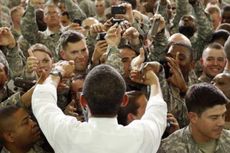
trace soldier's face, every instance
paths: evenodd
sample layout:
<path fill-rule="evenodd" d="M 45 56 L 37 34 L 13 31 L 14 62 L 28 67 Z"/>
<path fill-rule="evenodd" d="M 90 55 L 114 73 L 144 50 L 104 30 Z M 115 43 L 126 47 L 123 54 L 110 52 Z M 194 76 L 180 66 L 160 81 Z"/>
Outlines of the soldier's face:
<path fill-rule="evenodd" d="M 44 20 L 48 27 L 51 26 L 59 26 L 60 22 L 59 10 L 58 9 L 56 6 L 47 6 L 44 10 Z"/>
<path fill-rule="evenodd" d="M 47 75 L 48 75 L 52 68 L 52 66 L 53 62 L 51 57 L 46 53 L 42 51 L 37 50 L 33 52 L 34 56 L 38 59 L 39 63 L 38 67 L 36 71 L 39 76 L 40 76 L 41 72 L 44 71 L 45 71 Z"/>
<path fill-rule="evenodd" d="M 98 1 L 96 0 L 95 2 L 96 12 L 97 14 L 102 15 L 104 13 L 105 9 L 105 2 L 103 1 Z"/>
<path fill-rule="evenodd" d="M 1 63 L 0 64 L 0 88 L 2 88 L 4 86 L 8 79 L 7 74 L 5 70 L 5 66 Z"/>
<path fill-rule="evenodd" d="M 176 55 L 178 51 L 179 52 L 179 56 L 178 60 L 181 71 L 183 74 L 187 73 L 191 70 L 192 60 L 191 54 L 189 49 L 183 46 L 176 45 L 172 45 L 169 49 L 167 55 L 168 56 L 173 58 L 176 59 Z"/>
<path fill-rule="evenodd" d="M 40 138 L 40 131 L 37 125 L 37 123 L 33 121 L 27 112 L 23 109 L 20 109 L 14 113 L 11 121 L 13 125 L 11 132 L 12 138 L 13 138 L 15 143 L 19 146 L 23 147 L 32 145 L 37 142 Z"/>
<path fill-rule="evenodd" d="M 192 130 L 195 135 L 201 140 L 205 141 L 206 142 L 214 139 L 218 139 L 219 138 L 221 134 L 225 123 L 225 119 L 226 107 L 225 105 L 215 105 L 214 107 L 210 108 L 209 108 L 205 111 L 199 116 L 197 114 L 193 117 L 195 118 L 190 119 L 192 123 Z"/>
<path fill-rule="evenodd" d="M 226 97 L 230 99 L 230 87 L 229 89 L 230 85 L 230 74 L 226 73 L 223 73 L 216 75 L 214 79 L 212 80 L 212 84 L 219 88 L 225 95 Z"/>
<path fill-rule="evenodd" d="M 221 22 L 221 18 L 220 14 L 216 12 L 217 13 L 214 13 L 210 14 L 211 19 L 214 31 L 217 27 L 218 27 Z"/>
<path fill-rule="evenodd" d="M 123 64 L 124 64 L 124 68 L 125 74 L 124 73 L 125 77 L 124 75 L 125 78 L 129 77 L 130 72 L 131 68 L 131 63 L 132 59 L 136 57 L 136 53 L 132 50 L 128 48 L 124 48 L 120 50 L 120 52 Z"/>
<path fill-rule="evenodd" d="M 76 71 L 85 71 L 88 65 L 88 60 L 89 56 L 88 54 L 88 50 L 85 40 L 80 40 L 79 42 L 71 43 L 70 42 L 68 43 L 66 48 L 65 49 L 63 57 L 66 60 L 73 60 L 75 61 L 75 65 Z"/>
<path fill-rule="evenodd" d="M 226 57 L 223 49 L 220 49 L 208 48 L 204 50 L 201 62 L 203 68 L 203 72 L 208 76 L 212 78 L 216 76 L 218 74 L 222 72 L 223 72 L 226 62 Z"/>

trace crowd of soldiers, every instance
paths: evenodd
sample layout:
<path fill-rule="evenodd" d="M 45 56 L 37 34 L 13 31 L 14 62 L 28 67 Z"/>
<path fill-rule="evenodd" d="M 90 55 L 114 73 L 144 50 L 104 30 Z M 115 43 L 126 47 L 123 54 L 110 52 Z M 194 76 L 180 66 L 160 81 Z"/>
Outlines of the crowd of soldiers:
<path fill-rule="evenodd" d="M 151 85 L 145 82 L 150 70 L 158 77 L 163 98 L 167 105 L 167 126 L 162 137 L 158 152 L 161 153 L 165 152 L 170 153 L 182 152 L 227 153 L 230 147 L 230 106 L 227 102 L 230 97 L 230 5 L 230 0 L 86 0 L 0 0 L 0 144 L 2 153 L 31 153 L 58 152 L 51 141 L 40 132 L 36 119 L 31 108 L 31 103 L 35 87 L 47 81 L 48 76 L 52 75 L 60 77 L 57 87 L 57 105 L 64 114 L 71 116 L 82 122 L 88 122 L 91 112 L 79 102 L 84 88 L 84 80 L 90 72 L 99 65 L 110 65 L 122 76 L 125 81 L 127 95 L 130 102 L 124 107 L 120 108 L 116 111 L 118 123 L 126 126 L 135 120 L 140 120 L 145 112 L 146 106 L 152 95 Z M 60 67 L 64 67 L 66 61 L 74 65 L 74 73 L 70 75 L 60 71 Z M 104 84 L 102 88 L 113 90 L 109 84 Z M 199 86 L 208 89 L 199 90 Z"/>

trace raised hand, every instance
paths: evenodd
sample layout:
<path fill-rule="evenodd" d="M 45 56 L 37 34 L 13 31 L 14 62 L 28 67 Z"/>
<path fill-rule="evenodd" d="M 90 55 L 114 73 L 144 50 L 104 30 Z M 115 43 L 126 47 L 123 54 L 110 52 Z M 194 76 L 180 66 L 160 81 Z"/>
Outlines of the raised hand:
<path fill-rule="evenodd" d="M 100 59 L 105 52 L 106 54 L 106 52 L 108 45 L 105 40 L 100 40 L 102 41 L 99 41 L 96 43 L 94 51 L 92 56 L 92 60 L 93 64 L 99 64 L 100 63 Z"/>
<path fill-rule="evenodd" d="M 0 27 L 0 46 L 3 46 L 11 48 L 15 47 L 16 43 L 16 42 L 13 35 L 8 27 Z"/>
<path fill-rule="evenodd" d="M 179 52 L 177 52 L 176 57 L 176 59 L 174 59 L 170 57 L 166 57 L 166 61 L 167 60 L 170 67 L 170 71 L 172 74 L 173 75 L 168 78 L 168 82 L 169 82 L 176 87 L 178 87 L 179 88 L 181 92 L 186 93 L 187 89 L 187 86 L 181 71 L 179 65 Z"/>
<path fill-rule="evenodd" d="M 140 54 L 131 61 L 131 69 L 134 70 L 140 70 L 141 67 L 143 62 L 145 61 L 145 52 L 143 48 L 140 49 Z"/>
<path fill-rule="evenodd" d="M 120 27 L 117 23 L 111 27 L 107 32 L 107 33 L 105 37 L 106 41 L 109 46 L 113 46 L 117 47 L 119 44 L 121 40 L 121 29 Z"/>
<path fill-rule="evenodd" d="M 27 73 L 31 73 L 35 72 L 38 68 L 39 64 L 39 60 L 35 57 L 31 49 L 28 50 L 29 57 L 27 59 L 26 63 L 26 67 Z"/>

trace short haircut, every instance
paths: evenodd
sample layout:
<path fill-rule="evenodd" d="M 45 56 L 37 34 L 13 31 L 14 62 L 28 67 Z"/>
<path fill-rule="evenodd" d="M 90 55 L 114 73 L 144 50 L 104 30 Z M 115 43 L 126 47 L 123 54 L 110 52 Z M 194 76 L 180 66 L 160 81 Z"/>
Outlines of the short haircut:
<path fill-rule="evenodd" d="M 228 39 L 225 43 L 224 48 L 226 56 L 229 62 L 230 60 L 230 37 L 228 37 Z"/>
<path fill-rule="evenodd" d="M 4 143 L 5 141 L 3 137 L 3 133 L 7 130 L 12 129 L 10 128 L 15 128 L 11 126 L 14 126 L 9 123 L 11 122 L 8 122 L 12 116 L 14 114 L 22 107 L 15 105 L 10 105 L 8 106 L 7 106 L 0 108 L 0 143 Z"/>
<path fill-rule="evenodd" d="M 131 113 L 135 115 L 137 115 L 137 111 L 140 106 L 139 105 L 137 102 L 137 100 L 140 96 L 145 95 L 145 93 L 141 91 L 138 91 L 135 90 L 131 91 L 125 93 L 128 95 L 129 100 L 128 104 L 124 107 L 120 107 L 118 114 L 118 123 L 124 125 L 124 126 L 128 125 L 127 118 L 128 114 Z"/>
<path fill-rule="evenodd" d="M 112 67 L 108 65 L 103 64 L 98 66 L 97 66 L 90 71 L 86 77 L 83 87 L 83 95 L 87 102 L 90 109 L 92 115 L 95 116 L 116 116 L 126 90 L 126 87 L 125 82 L 121 75 Z"/>
<path fill-rule="evenodd" d="M 227 5 L 223 7 L 222 10 L 221 16 L 223 16 L 224 13 L 229 12 L 230 12 L 230 5 Z"/>
<path fill-rule="evenodd" d="M 188 91 L 185 97 L 185 100 L 188 112 L 194 112 L 200 116 L 204 111 L 217 105 L 223 105 L 228 103 L 229 101 L 220 89 L 209 83 L 199 83 L 201 84 L 196 84 L 191 86 Z"/>
<path fill-rule="evenodd" d="M 224 48 L 221 44 L 217 43 L 213 42 L 215 43 L 212 43 L 208 44 L 204 50 L 208 49 L 207 48 L 220 50 L 223 49 L 224 51 Z"/>
<path fill-rule="evenodd" d="M 81 41 L 83 38 L 84 40 L 84 35 L 78 32 L 71 30 L 67 30 L 69 31 L 65 31 L 61 36 L 59 40 L 59 44 L 60 50 L 65 50 L 65 47 L 66 49 L 68 43 L 75 43 Z"/>
<path fill-rule="evenodd" d="M 214 5 L 209 5 L 205 10 L 206 12 L 210 14 L 217 13 L 221 16 L 221 11 L 219 7 L 220 6 Z"/>
<path fill-rule="evenodd" d="M 11 19 L 12 17 L 16 12 L 17 14 L 18 9 L 19 10 L 24 8 L 21 6 L 16 6 L 12 8 L 11 7 L 10 13 Z"/>
<path fill-rule="evenodd" d="M 31 50 L 33 51 L 31 52 L 39 51 L 43 52 L 47 54 L 52 58 L 53 56 L 52 52 L 44 45 L 39 43 L 37 43 L 33 45 L 28 49 Z"/>
<path fill-rule="evenodd" d="M 219 39 L 222 39 L 226 41 L 228 38 L 230 34 L 227 30 L 220 29 L 222 30 L 218 30 L 213 33 L 212 32 L 212 36 L 211 39 L 209 43 L 212 43 Z"/>
<path fill-rule="evenodd" d="M 222 29 L 228 31 L 230 34 L 230 23 L 223 23 L 219 25 L 217 29 L 219 30 Z"/>

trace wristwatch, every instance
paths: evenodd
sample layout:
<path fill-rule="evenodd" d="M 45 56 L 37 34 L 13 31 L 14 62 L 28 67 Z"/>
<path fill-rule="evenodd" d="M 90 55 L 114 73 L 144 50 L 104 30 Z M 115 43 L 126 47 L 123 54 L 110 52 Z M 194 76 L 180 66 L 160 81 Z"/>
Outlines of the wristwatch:
<path fill-rule="evenodd" d="M 60 71 L 61 70 L 56 69 L 52 69 L 49 74 L 55 76 L 59 76 L 60 78 L 61 81 L 62 79 L 62 75 Z"/>

